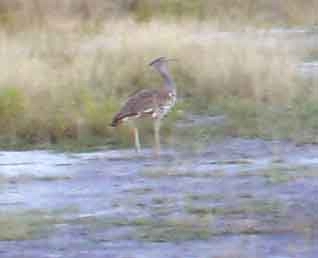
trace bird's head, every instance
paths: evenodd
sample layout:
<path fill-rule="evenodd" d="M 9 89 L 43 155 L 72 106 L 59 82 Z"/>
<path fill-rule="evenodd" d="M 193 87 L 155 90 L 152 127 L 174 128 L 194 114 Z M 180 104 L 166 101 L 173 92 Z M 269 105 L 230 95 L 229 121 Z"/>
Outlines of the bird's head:
<path fill-rule="evenodd" d="M 161 57 L 157 58 L 150 62 L 149 65 L 154 67 L 158 69 L 159 68 L 161 67 L 168 62 L 172 61 L 176 61 L 176 59 L 169 59 L 165 57 Z"/>

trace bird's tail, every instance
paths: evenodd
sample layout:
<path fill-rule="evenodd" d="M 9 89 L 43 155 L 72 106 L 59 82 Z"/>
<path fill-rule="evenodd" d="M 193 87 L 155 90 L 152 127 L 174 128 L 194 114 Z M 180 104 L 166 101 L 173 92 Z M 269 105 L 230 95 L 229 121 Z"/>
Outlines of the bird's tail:
<path fill-rule="evenodd" d="M 137 113 L 125 113 L 121 112 L 117 114 L 116 114 L 113 119 L 110 125 L 110 126 L 115 127 L 124 121 L 128 118 L 132 117 L 137 116 Z"/>
<path fill-rule="evenodd" d="M 115 127 L 121 122 L 122 118 L 122 117 L 121 113 L 117 113 L 119 114 L 116 114 L 112 120 L 111 124 L 110 125 L 111 127 Z"/>
<path fill-rule="evenodd" d="M 115 117 L 109 125 L 112 127 L 116 127 L 118 124 L 118 120 L 116 120 Z"/>

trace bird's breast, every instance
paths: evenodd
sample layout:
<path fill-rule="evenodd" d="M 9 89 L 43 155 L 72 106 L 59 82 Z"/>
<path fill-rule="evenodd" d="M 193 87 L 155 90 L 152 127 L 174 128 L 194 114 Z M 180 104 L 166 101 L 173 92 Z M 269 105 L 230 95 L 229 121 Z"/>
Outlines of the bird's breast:
<path fill-rule="evenodd" d="M 164 117 L 175 104 L 176 102 L 176 94 L 173 92 L 169 92 L 162 98 L 165 99 L 158 102 L 160 102 L 155 112 L 153 112 L 152 117 L 155 118 L 160 118 Z"/>

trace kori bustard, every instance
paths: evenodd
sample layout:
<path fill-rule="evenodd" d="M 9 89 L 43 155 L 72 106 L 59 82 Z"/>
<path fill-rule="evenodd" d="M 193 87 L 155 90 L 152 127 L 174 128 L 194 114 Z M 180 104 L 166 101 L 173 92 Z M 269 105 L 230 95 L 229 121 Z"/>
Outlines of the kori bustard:
<path fill-rule="evenodd" d="M 155 154 L 160 155 L 160 129 L 161 121 L 163 118 L 176 103 L 176 86 L 167 66 L 167 62 L 175 60 L 176 59 L 168 59 L 164 57 L 159 57 L 151 62 L 149 65 L 153 67 L 162 77 L 164 81 L 163 87 L 159 89 L 150 89 L 142 90 L 131 96 L 128 99 L 119 112 L 114 117 L 112 121 L 111 126 L 115 127 L 122 122 L 129 120 L 132 120 L 134 140 L 136 151 L 140 153 L 140 144 L 138 128 L 136 122 L 136 118 L 149 117 L 153 118 L 155 145 Z"/>

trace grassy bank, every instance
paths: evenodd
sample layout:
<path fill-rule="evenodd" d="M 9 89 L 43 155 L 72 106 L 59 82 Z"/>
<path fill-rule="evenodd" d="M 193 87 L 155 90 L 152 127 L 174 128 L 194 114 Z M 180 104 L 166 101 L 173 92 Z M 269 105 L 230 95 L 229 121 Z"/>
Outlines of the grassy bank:
<path fill-rule="evenodd" d="M 187 113 L 226 114 L 230 118 L 230 122 L 222 133 L 234 135 L 255 136 L 272 135 L 276 136 L 277 117 L 282 125 L 277 137 L 292 137 L 284 128 L 293 128 L 292 136 L 302 132 L 311 136 L 315 135 L 316 125 L 314 114 L 318 107 L 316 100 L 318 96 L 313 83 L 309 84 L 298 75 L 297 66 L 305 54 L 294 53 L 286 41 L 272 40 L 267 45 L 263 38 L 246 34 L 232 35 L 225 37 L 218 37 L 219 26 L 208 22 L 201 23 L 191 22 L 174 23 L 158 21 L 140 24 L 128 18 L 120 21 L 107 21 L 91 28 L 86 22 L 79 26 L 31 26 L 20 32 L 10 33 L 5 30 L 0 31 L 0 63 L 3 68 L 0 78 L 0 141 L 3 146 L 15 146 L 59 144 L 65 142 L 75 142 L 80 145 L 89 146 L 100 144 L 126 145 L 130 141 L 128 130 L 123 127 L 116 131 L 108 126 L 111 118 L 129 94 L 141 88 L 155 88 L 160 86 L 161 78 L 146 65 L 151 59 L 162 55 L 178 58 L 180 62 L 170 65 L 178 86 L 179 104 L 165 124 L 164 133 L 171 138 L 175 136 L 174 123 L 177 119 L 182 119 Z M 150 125 L 146 123 L 144 127 L 144 137 L 149 139 Z"/>
<path fill-rule="evenodd" d="M 39 0 L 0 0 L 0 24 L 19 29 L 29 24 L 47 24 L 52 17 L 58 18 L 58 23 L 63 19 L 77 21 L 89 20 L 98 23 L 110 18 L 120 18 L 129 16 L 133 17 L 136 21 L 146 22 L 153 19 L 168 19 L 177 20 L 190 19 L 219 22 L 224 26 L 242 25 L 267 27 L 272 25 L 277 26 L 310 26 L 318 24 L 318 19 L 316 13 L 318 6 L 317 1 L 313 0 L 291 0 L 287 1 L 279 0 L 201 0 L 194 1 L 190 0 L 122 0 L 115 1 L 106 0 L 67 0 L 61 1 Z"/>

